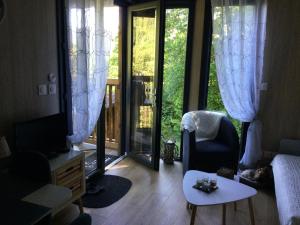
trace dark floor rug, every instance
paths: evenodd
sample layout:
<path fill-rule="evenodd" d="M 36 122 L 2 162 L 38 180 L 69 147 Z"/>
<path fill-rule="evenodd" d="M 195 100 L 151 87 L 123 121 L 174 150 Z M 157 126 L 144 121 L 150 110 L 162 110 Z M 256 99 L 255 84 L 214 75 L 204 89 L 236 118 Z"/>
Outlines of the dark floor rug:
<path fill-rule="evenodd" d="M 101 190 L 96 193 L 92 194 L 86 194 L 83 198 L 83 206 L 89 208 L 101 208 L 109 206 L 121 199 L 128 192 L 132 185 L 131 181 L 125 178 L 117 176 L 111 175 L 102 175 L 100 176 L 96 176 L 92 178 L 90 178 L 87 184 L 87 192 L 89 192 L 89 188 L 92 188 L 96 186 L 102 188 Z"/>

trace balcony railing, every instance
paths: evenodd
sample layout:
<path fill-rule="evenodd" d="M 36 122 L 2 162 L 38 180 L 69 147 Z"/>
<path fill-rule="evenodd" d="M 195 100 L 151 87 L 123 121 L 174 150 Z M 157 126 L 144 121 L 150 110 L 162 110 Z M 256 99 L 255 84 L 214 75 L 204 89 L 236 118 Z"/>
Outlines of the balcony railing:
<path fill-rule="evenodd" d="M 118 79 L 109 79 L 108 78 L 106 87 L 105 106 L 105 146 L 106 148 L 118 150 L 119 149 L 120 135 L 120 83 Z M 94 131 L 88 140 L 89 143 L 97 144 L 96 143 L 97 132 L 96 127 Z"/>
<path fill-rule="evenodd" d="M 107 148 L 116 149 L 120 148 L 119 147 L 120 127 L 120 83 L 118 79 L 108 79 L 107 82 L 106 90 L 105 107 L 105 126 L 106 146 Z"/>

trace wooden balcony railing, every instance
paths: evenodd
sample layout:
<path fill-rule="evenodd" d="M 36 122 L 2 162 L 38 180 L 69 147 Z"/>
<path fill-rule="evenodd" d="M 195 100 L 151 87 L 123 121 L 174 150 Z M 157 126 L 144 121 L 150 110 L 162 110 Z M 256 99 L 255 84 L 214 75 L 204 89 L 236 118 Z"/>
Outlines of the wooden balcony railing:
<path fill-rule="evenodd" d="M 105 126 L 106 148 L 117 149 L 119 148 L 120 130 L 120 83 L 118 79 L 108 79 L 107 82 L 106 90 L 105 105 Z"/>
<path fill-rule="evenodd" d="M 120 83 L 118 79 L 109 79 L 108 78 L 106 87 L 105 106 L 105 147 L 110 149 L 119 150 L 120 134 Z M 97 138 L 96 132 L 97 134 L 96 127 L 94 131 L 91 135 L 87 142 L 91 143 L 96 144 L 96 136 Z"/>

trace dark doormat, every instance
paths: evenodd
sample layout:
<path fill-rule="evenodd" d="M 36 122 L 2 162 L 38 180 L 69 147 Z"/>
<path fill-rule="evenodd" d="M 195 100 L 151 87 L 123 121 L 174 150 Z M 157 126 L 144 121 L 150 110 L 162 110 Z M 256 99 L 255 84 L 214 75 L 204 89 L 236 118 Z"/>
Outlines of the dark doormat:
<path fill-rule="evenodd" d="M 87 194 L 83 196 L 83 206 L 89 208 L 103 208 L 109 206 L 114 203 L 121 199 L 121 198 L 127 194 L 132 185 L 131 181 L 125 178 L 113 175 L 100 175 L 102 176 L 97 176 L 90 178 L 87 184 L 87 192 L 89 192 L 89 188 L 93 189 L 96 185 L 100 190 L 98 192 L 91 194 Z"/>
<path fill-rule="evenodd" d="M 88 176 L 90 174 L 97 169 L 97 157 L 96 150 L 94 153 L 85 158 L 85 172 Z M 107 166 L 111 163 L 117 159 L 118 159 L 118 156 L 111 155 L 109 154 L 105 154 L 105 166 Z"/>

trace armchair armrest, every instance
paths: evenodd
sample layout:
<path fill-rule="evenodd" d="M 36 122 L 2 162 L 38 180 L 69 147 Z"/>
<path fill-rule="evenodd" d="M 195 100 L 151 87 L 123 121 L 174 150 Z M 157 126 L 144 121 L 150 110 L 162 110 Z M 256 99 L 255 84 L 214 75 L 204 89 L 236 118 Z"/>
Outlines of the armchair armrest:
<path fill-rule="evenodd" d="M 239 148 L 239 138 L 237 132 L 235 128 L 229 119 L 225 117 L 223 117 L 221 121 L 219 130 L 216 140 L 218 140 L 228 145 L 229 146 L 236 148 Z"/>
<path fill-rule="evenodd" d="M 230 147 L 231 151 L 233 151 L 233 155 L 235 160 L 238 161 L 240 147 L 239 142 L 239 138 L 236 130 L 234 126 L 230 120 L 228 118 L 224 117 L 223 117 L 221 121 L 221 122 L 218 134 L 216 138 L 216 140 L 220 141 L 220 142 L 224 143 Z"/>
<path fill-rule="evenodd" d="M 187 170 L 189 170 L 190 161 L 192 160 L 193 152 L 195 148 L 195 131 L 190 132 L 186 129 L 184 129 L 183 132 L 183 176 Z"/>

